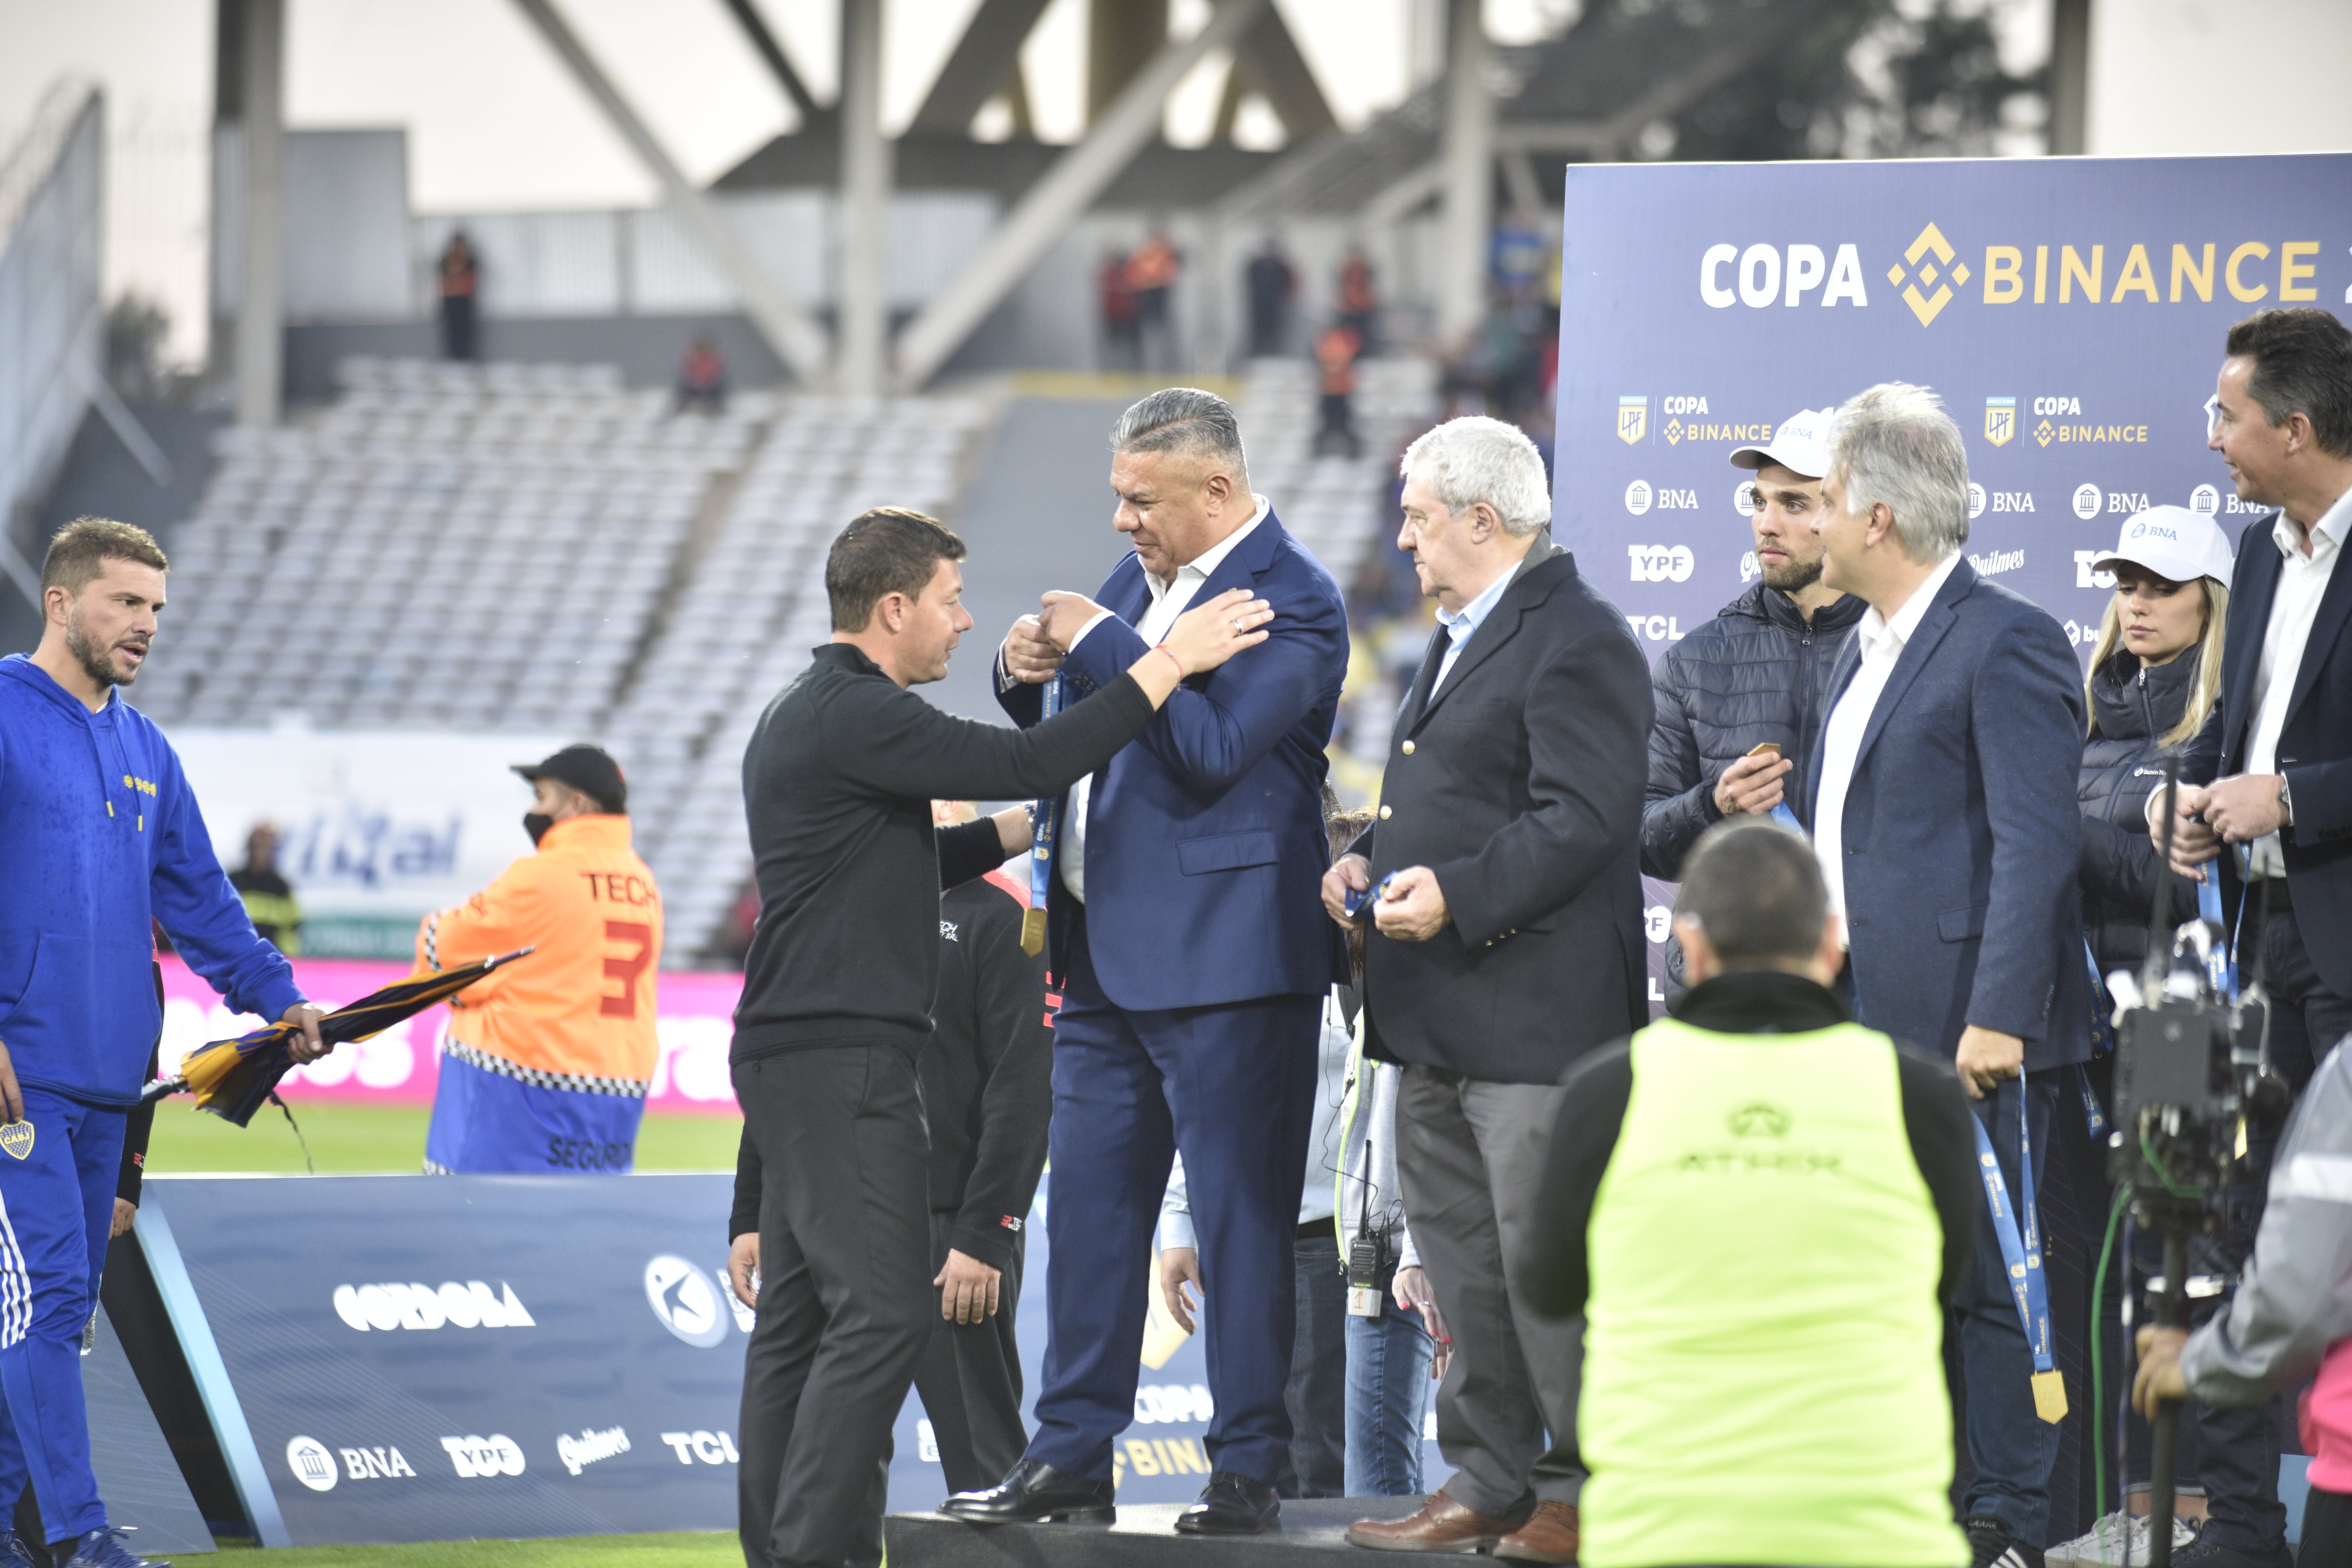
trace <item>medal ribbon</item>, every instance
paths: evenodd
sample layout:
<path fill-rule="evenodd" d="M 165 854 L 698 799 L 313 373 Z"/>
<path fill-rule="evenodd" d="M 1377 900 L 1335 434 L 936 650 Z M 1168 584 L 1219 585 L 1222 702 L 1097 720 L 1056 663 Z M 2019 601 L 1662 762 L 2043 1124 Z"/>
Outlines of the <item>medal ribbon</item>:
<path fill-rule="evenodd" d="M 1030 863 L 1030 907 L 1024 919 L 1021 943 L 1024 952 L 1034 955 L 1044 949 L 1053 855 L 1057 831 L 1060 798 L 1039 798 L 1033 805 L 1033 841 Z M 1045 683 L 1042 702 L 1041 722 L 1055 718 L 1063 704 L 1064 680 L 1058 673 Z"/>
<path fill-rule="evenodd" d="M 2063 1381 L 2055 1369 L 2045 1273 L 2040 1247 L 2024 1081 L 2017 1083 L 2020 1110 L 2021 1206 L 2012 1209 L 2006 1184 L 1983 1121 L 1971 1114 L 1981 1176 L 2011 1291 L 2033 1360 L 2032 1387 L 2038 1415 L 2052 1424 L 2063 1418 L 2065 1405 Z"/>

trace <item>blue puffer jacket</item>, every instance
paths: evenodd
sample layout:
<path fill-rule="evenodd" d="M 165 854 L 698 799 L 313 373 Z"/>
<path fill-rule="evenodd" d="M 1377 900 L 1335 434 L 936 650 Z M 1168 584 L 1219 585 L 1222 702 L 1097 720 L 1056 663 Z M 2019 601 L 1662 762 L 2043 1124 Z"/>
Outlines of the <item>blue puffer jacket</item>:
<path fill-rule="evenodd" d="M 1712 795 L 1720 773 L 1762 742 L 1775 742 L 1797 766 L 1783 781 L 1783 798 L 1801 819 L 1807 815 L 1806 749 L 1826 713 L 1826 688 L 1840 654 L 1868 605 L 1851 595 L 1816 612 L 1810 625 L 1787 595 L 1759 583 L 1672 647 L 1654 669 L 1655 717 L 1649 742 L 1647 790 L 1643 826 L 1642 870 L 1649 876 L 1675 881 L 1694 842 L 1720 817 Z"/>
<path fill-rule="evenodd" d="M 6 887 L 0 907 L 0 1035 L 20 1081 L 98 1105 L 135 1105 L 159 1026 L 151 921 L 160 922 L 183 957 L 238 1010 L 274 1019 L 302 1000 L 286 959 L 258 936 L 219 863 L 177 758 L 155 725 L 113 693 L 95 715 L 23 655 L 0 659 L 0 870 Z"/>
<path fill-rule="evenodd" d="M 2146 669 L 2127 650 L 2113 654 L 2091 679 L 2092 727 L 2080 768 L 2078 795 L 2084 820 L 2079 875 L 2084 928 L 2101 975 L 2120 967 L 2136 970 L 2146 955 L 2148 917 L 2158 884 L 2159 860 L 2146 826 L 2147 801 L 2163 784 L 2163 748 L 2157 739 L 2179 722 L 2197 678 L 2201 654 L 2193 647 L 2164 666 Z M 2194 883 L 2171 877 L 2172 907 L 2167 927 L 2192 919 L 2198 910 Z M 2220 722 L 2218 706 L 2206 721 L 2209 730 Z"/>

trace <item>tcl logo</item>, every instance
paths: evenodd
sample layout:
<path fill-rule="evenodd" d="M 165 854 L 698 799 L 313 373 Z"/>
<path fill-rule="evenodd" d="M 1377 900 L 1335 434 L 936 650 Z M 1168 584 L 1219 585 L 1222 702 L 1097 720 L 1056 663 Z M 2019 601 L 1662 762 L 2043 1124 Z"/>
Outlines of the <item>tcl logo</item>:
<path fill-rule="evenodd" d="M 1628 544 L 1631 580 L 1634 582 L 1684 582 L 1690 578 L 1695 569 L 1695 557 L 1690 548 L 1685 545 L 1666 546 Z"/>
<path fill-rule="evenodd" d="M 1653 641 L 1679 641 L 1684 635 L 1679 630 L 1676 617 L 1670 616 L 1651 616 L 1629 615 L 1627 618 L 1629 626 L 1636 637 Z"/>
<path fill-rule="evenodd" d="M 461 1437 L 445 1436 L 439 1440 L 451 1459 L 457 1475 L 467 1479 L 523 1475 L 527 1464 L 521 1447 L 504 1434 L 484 1437 L 477 1435 Z"/>
<path fill-rule="evenodd" d="M 696 1430 L 691 1432 L 663 1432 L 659 1439 L 673 1448 L 681 1465 L 690 1465 L 697 1461 L 706 1465 L 735 1464 L 740 1461 L 730 1433 Z"/>

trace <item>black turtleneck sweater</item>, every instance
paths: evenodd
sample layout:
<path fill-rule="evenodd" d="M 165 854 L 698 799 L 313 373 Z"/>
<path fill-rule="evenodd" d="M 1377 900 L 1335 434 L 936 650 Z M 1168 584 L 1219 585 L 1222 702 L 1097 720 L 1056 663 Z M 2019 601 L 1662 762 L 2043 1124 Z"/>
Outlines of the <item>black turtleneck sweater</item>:
<path fill-rule="evenodd" d="M 1560 1116 L 1549 1145 L 1528 1246 L 1517 1262 L 1520 1286 L 1538 1310 L 1564 1318 L 1582 1312 L 1589 1292 L 1587 1234 L 1595 1198 L 1616 1147 L 1633 1085 L 1630 1038 L 1588 1054 L 1565 1079 Z M 1953 1064 L 1896 1044 L 1900 1101 L 1910 1146 L 1941 1224 L 1944 1241 L 1939 1296 L 1948 1301 L 1970 1259 L 1979 1198 L 1972 1119 Z M 1850 1022 L 1848 1012 L 1832 993 L 1802 975 L 1759 969 L 1722 974 L 1687 991 L 1674 1010 L 1680 1022 L 1709 1032 L 1749 1036 L 1807 1033 Z"/>

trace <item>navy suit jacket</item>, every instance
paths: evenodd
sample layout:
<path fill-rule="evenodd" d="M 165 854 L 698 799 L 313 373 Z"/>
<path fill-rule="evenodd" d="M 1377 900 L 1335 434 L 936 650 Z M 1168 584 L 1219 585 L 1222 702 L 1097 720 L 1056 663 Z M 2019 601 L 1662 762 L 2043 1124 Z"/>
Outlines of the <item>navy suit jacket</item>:
<path fill-rule="evenodd" d="M 2315 971 L 2336 994 L 2352 996 L 2352 570 L 2339 561 L 2316 608 L 2277 748 L 2276 767 L 2287 779 L 2296 820 L 2280 837 L 2296 921 Z M 2243 772 L 2255 713 L 2252 693 L 2284 562 L 2273 539 L 2275 513 L 2252 521 L 2241 535 L 2226 620 L 2220 726 L 2210 726 L 2184 756 L 2182 780 L 2200 784 Z M 2234 852 L 2221 856 L 2225 894 L 2233 906 L 2240 889 Z"/>
<path fill-rule="evenodd" d="M 1869 719 L 1843 812 L 1843 881 L 1859 1018 L 1902 1041 L 1949 1053 L 1969 1024 L 2022 1037 L 2029 1072 L 2088 1059 L 2094 993 L 2081 927 L 2076 872 L 2081 830 L 2076 783 L 2085 728 L 2081 671 L 2065 634 L 2047 613 L 2015 593 L 1983 579 L 1962 559 L 1954 568 L 1900 656 Z M 1860 637 L 1843 652 L 1831 683 L 1832 710 L 1861 664 Z M 1821 757 L 1827 710 L 1807 754 Z"/>
<path fill-rule="evenodd" d="M 1274 607 L 1267 640 L 1182 683 L 1144 731 L 1097 774 L 1086 823 L 1085 910 L 1092 965 L 1107 997 L 1123 1008 L 1142 1011 L 1223 1004 L 1284 994 L 1318 994 L 1349 977 L 1343 936 L 1320 906 L 1320 880 L 1330 861 L 1320 796 L 1349 647 L 1344 600 L 1333 578 L 1269 513 L 1194 595 L 1197 605 L 1231 588 L 1249 588 Z M 1081 699 L 1112 681 L 1148 649 L 1135 627 L 1150 603 L 1140 558 L 1129 552 L 1095 596 L 1113 616 L 1087 634 L 1065 661 L 1066 700 Z M 1048 895 L 1050 970 L 1065 976 L 1073 902 L 1055 864 Z M 999 683 L 1000 703 L 1023 728 L 1039 721 L 1044 687 Z"/>

